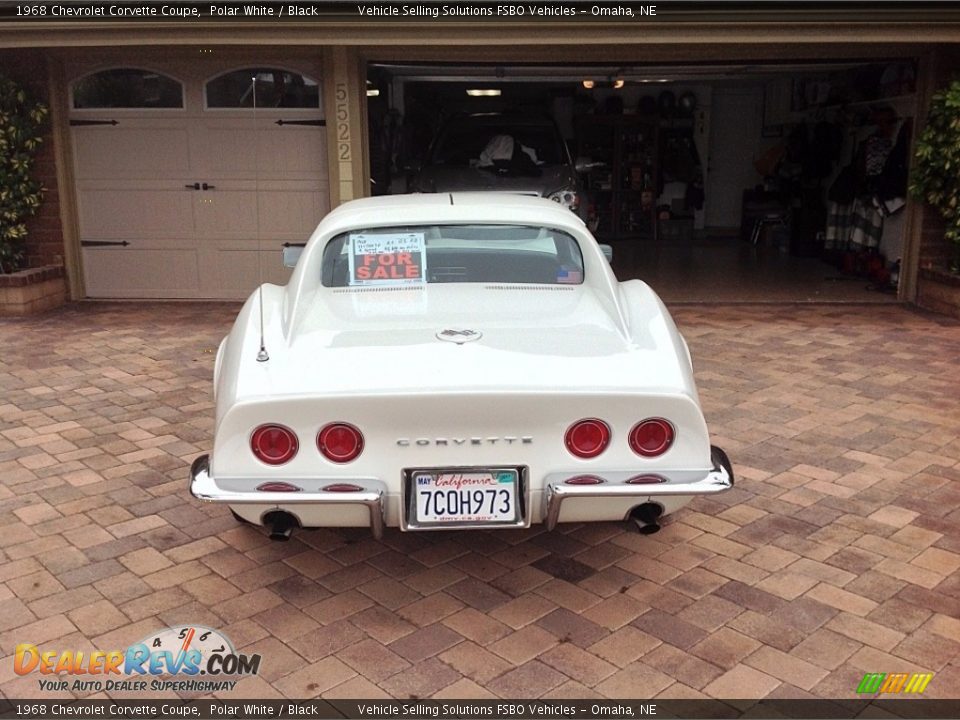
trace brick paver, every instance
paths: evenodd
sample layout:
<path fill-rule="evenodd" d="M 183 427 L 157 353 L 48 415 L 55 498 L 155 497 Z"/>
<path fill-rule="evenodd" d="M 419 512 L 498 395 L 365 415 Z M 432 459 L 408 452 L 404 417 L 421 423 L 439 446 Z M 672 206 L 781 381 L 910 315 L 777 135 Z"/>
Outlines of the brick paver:
<path fill-rule="evenodd" d="M 0 693 L 17 698 L 35 694 L 35 681 L 14 676 L 10 655 L 19 641 L 50 648 L 114 650 L 172 623 L 204 622 L 223 629 L 243 651 L 263 653 L 261 677 L 242 680 L 234 696 L 341 697 L 853 697 L 858 673 L 932 670 L 931 696 L 960 697 L 960 412 L 956 401 L 960 362 L 960 323 L 894 306 L 746 306 L 677 308 L 674 314 L 690 344 L 705 412 L 715 441 L 730 453 L 739 476 L 736 488 L 727 494 L 698 500 L 669 520 L 659 535 L 641 536 L 619 523 L 523 531 L 407 534 L 390 529 L 381 544 L 356 529 L 301 532 L 288 544 L 270 543 L 258 529 L 237 525 L 225 508 L 196 503 L 187 492 L 187 464 L 209 448 L 214 409 L 210 381 L 215 348 L 238 310 L 236 304 L 81 304 L 39 318 L 0 322 L 0 680 Z"/>

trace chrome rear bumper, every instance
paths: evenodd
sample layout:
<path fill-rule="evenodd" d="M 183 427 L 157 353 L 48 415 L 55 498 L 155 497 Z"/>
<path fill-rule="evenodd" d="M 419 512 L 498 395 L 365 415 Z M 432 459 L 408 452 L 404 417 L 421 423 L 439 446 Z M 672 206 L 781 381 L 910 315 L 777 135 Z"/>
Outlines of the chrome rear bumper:
<path fill-rule="evenodd" d="M 634 472 L 600 473 L 596 475 L 605 482 L 594 485 L 570 485 L 563 482 L 576 476 L 567 473 L 547 476 L 543 494 L 543 521 L 547 530 L 553 530 L 558 522 L 562 505 L 565 500 L 590 498 L 609 499 L 634 498 L 638 504 L 663 496 L 688 496 L 713 494 L 725 491 L 734 486 L 733 470 L 727 455 L 719 448 L 711 447 L 711 456 L 714 468 L 706 473 L 689 471 L 661 472 L 662 483 L 629 485 L 626 480 L 640 473 Z M 376 539 L 382 538 L 385 525 L 385 492 L 381 489 L 368 487 L 362 491 L 350 492 L 317 491 L 313 492 L 241 492 L 224 489 L 217 485 L 209 470 L 209 455 L 201 455 L 194 460 L 191 467 L 190 493 L 201 501 L 235 505 L 246 504 L 283 506 L 302 504 L 340 505 L 363 505 L 368 508 L 370 529 Z"/>
<path fill-rule="evenodd" d="M 225 490 L 217 485 L 209 470 L 209 455 L 201 455 L 194 460 L 191 467 L 190 493 L 200 501 L 233 504 L 280 505 L 311 504 L 322 504 L 363 505 L 368 508 L 370 519 L 370 528 L 374 537 L 378 539 L 382 538 L 384 527 L 384 492 L 380 489 L 370 489 L 353 492 L 335 492 L 327 491 L 305 492 L 240 492 Z"/>
<path fill-rule="evenodd" d="M 558 522 L 562 503 L 568 499 L 598 498 L 605 499 L 636 498 L 638 503 L 661 496 L 686 496 L 714 494 L 733 488 L 734 478 L 731 464 L 725 452 L 718 447 L 711 447 L 711 457 L 714 467 L 706 473 L 676 472 L 656 472 L 665 481 L 654 484 L 626 484 L 625 479 L 641 473 L 599 473 L 595 475 L 605 482 L 593 485 L 576 485 L 564 484 L 564 478 L 547 477 L 543 495 L 543 521 L 547 530 L 553 530 Z"/>

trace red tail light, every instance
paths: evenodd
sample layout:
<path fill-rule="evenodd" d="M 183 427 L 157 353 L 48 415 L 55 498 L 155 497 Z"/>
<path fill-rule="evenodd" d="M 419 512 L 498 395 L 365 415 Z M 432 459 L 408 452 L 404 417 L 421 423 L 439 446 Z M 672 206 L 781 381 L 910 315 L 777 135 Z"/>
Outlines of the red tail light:
<path fill-rule="evenodd" d="M 626 480 L 626 484 L 630 484 L 634 485 L 641 484 L 657 484 L 666 482 L 666 478 L 658 475 L 646 474 L 632 477 Z"/>
<path fill-rule="evenodd" d="M 344 463 L 354 460 L 362 452 L 364 445 L 364 439 L 362 433 L 355 427 L 349 424 L 337 422 L 326 425 L 318 434 L 317 443 L 319 449 L 324 456 L 333 462 Z"/>
<path fill-rule="evenodd" d="M 287 428 L 279 425 L 270 424 L 258 427 L 251 437 L 251 448 L 255 456 L 264 463 L 271 465 L 279 465 L 288 462 L 298 453 L 298 439 L 294 432 Z"/>
<path fill-rule="evenodd" d="M 597 456 L 605 450 L 610 441 L 610 428 L 604 421 L 594 418 L 577 421 L 567 431 L 565 437 L 565 445 L 571 453 L 582 458 L 592 458 Z"/>
<path fill-rule="evenodd" d="M 567 479 L 563 482 L 568 485 L 594 485 L 601 484 L 605 481 L 597 476 L 589 475 L 582 475 Z"/>
<path fill-rule="evenodd" d="M 284 482 L 267 482 L 257 486 L 256 490 L 263 492 L 297 492 L 302 491 L 300 487 Z"/>
<path fill-rule="evenodd" d="M 323 491 L 330 492 L 359 492 L 363 490 L 363 487 L 349 483 L 335 483 L 322 487 Z"/>
<path fill-rule="evenodd" d="M 675 433 L 673 426 L 667 421 L 661 418 L 651 418 L 642 421 L 633 427 L 629 436 L 629 443 L 632 450 L 639 455 L 646 457 L 653 457 L 661 455 L 668 450 L 674 441 Z"/>

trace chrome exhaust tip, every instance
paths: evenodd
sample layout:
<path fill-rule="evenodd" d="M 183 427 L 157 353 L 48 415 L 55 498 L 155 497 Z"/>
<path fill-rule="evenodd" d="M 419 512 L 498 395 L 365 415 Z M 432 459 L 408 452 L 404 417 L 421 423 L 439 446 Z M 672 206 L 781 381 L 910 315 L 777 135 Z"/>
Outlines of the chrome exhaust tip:
<path fill-rule="evenodd" d="M 269 532 L 268 536 L 272 541 L 284 542 L 289 540 L 292 535 L 294 529 L 299 528 L 299 523 L 296 517 L 284 511 L 273 511 L 264 516 L 263 521 Z"/>
<path fill-rule="evenodd" d="M 634 522 L 639 533 L 647 535 L 654 534 L 662 528 L 658 522 L 664 511 L 663 506 L 658 503 L 644 503 L 632 509 L 630 513 L 630 517 Z"/>

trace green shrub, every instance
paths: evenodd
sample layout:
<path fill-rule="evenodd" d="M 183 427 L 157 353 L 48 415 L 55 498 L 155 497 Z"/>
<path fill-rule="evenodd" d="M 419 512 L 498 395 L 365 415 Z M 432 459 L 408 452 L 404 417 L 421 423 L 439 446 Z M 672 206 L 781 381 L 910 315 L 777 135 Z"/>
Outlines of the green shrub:
<path fill-rule="evenodd" d="M 24 256 L 24 248 L 27 231 L 25 221 L 35 215 L 41 204 L 43 193 L 40 183 L 31 177 L 36 151 L 42 141 L 40 131 L 48 112 L 47 108 L 42 104 L 31 101 L 24 90 L 10 79 L 0 75 L 0 273 L 11 272 L 20 269 Z"/>
<path fill-rule="evenodd" d="M 960 255 L 960 80 L 955 80 L 947 87 L 933 96 L 926 126 L 917 140 L 910 189 L 913 196 L 930 204 L 939 211 L 946 224 L 945 238 L 953 245 L 951 269 L 957 272 Z"/>

